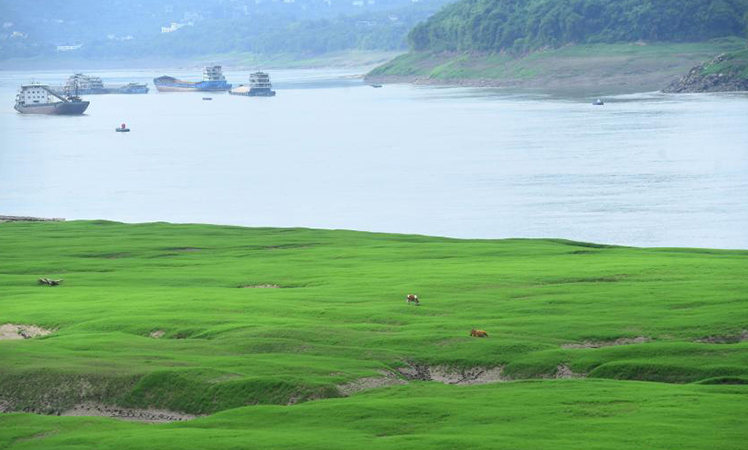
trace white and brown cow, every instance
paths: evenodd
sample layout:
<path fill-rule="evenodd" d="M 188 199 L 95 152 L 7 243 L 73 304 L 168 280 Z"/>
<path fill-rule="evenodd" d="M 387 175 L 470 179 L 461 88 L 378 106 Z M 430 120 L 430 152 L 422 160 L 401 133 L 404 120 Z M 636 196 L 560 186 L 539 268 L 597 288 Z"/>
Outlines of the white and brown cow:
<path fill-rule="evenodd" d="M 415 303 L 416 306 L 419 306 L 420 304 L 419 300 L 417 295 L 413 294 L 408 294 L 406 297 L 406 304 Z"/>

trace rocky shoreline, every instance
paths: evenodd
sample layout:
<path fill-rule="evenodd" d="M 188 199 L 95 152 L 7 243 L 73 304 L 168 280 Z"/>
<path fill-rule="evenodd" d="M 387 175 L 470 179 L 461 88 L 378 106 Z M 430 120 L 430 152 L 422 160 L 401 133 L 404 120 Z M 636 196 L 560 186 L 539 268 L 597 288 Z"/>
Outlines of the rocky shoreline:
<path fill-rule="evenodd" d="M 712 70 L 723 66 L 732 59 L 729 54 L 723 53 L 712 60 L 698 65 L 692 68 L 687 75 L 674 82 L 664 89 L 663 92 L 668 93 L 696 93 L 725 92 L 748 91 L 748 77 L 745 76 L 745 68 L 741 68 L 738 64 L 732 67 L 726 67 L 726 70 Z"/>

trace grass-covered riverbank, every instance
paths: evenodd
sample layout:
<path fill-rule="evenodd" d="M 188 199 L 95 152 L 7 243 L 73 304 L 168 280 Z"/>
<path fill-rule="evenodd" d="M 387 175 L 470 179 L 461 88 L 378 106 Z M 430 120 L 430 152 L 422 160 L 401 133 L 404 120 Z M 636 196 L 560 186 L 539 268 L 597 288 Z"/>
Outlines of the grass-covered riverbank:
<path fill-rule="evenodd" d="M 155 224 L 129 225 L 101 222 L 0 223 L 0 324 L 36 325 L 54 332 L 44 337 L 0 341 L 0 408 L 59 413 L 86 402 L 129 408 L 155 408 L 191 414 L 221 414 L 180 424 L 148 425 L 117 422 L 101 418 L 48 417 L 25 414 L 0 415 L 0 448 L 242 448 L 251 442 L 258 448 L 501 448 L 642 448 L 740 448 L 745 437 L 748 387 L 734 384 L 748 382 L 748 342 L 742 342 L 747 328 L 748 252 L 686 249 L 639 249 L 549 240 L 456 240 L 430 237 L 300 229 L 253 229 L 215 226 Z M 481 386 L 452 386 L 418 380 L 430 367 L 435 379 L 470 384 L 488 367 L 498 383 Z M 59 287 L 37 285 L 40 276 L 65 280 Z M 372 391 L 343 388 L 358 383 L 363 387 L 405 383 Z M 469 338 L 471 327 L 487 330 L 489 339 Z M 406 293 L 420 295 L 422 306 L 406 305 Z"/>
<path fill-rule="evenodd" d="M 609 94 L 660 90 L 689 71 L 693 66 L 724 52 L 736 51 L 745 47 L 745 41 L 738 38 L 724 38 L 700 43 L 634 43 L 571 45 L 552 50 L 536 51 L 521 57 L 498 53 L 410 52 L 372 70 L 367 76 L 370 81 L 385 82 L 413 82 L 425 84 L 453 84 L 471 86 L 523 87 L 529 88 L 586 90 Z"/>

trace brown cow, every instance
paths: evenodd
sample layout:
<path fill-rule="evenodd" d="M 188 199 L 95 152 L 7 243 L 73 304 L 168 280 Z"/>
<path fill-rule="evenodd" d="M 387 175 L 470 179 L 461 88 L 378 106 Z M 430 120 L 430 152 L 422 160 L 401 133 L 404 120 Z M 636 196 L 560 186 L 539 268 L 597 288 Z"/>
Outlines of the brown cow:
<path fill-rule="evenodd" d="M 408 294 L 406 297 L 406 304 L 413 303 L 415 303 L 416 307 L 420 305 L 419 300 L 417 295 L 413 294 Z"/>
<path fill-rule="evenodd" d="M 487 338 L 488 336 L 487 332 L 482 330 L 477 330 L 473 328 L 470 333 L 470 336 L 474 337 L 483 338 Z"/>

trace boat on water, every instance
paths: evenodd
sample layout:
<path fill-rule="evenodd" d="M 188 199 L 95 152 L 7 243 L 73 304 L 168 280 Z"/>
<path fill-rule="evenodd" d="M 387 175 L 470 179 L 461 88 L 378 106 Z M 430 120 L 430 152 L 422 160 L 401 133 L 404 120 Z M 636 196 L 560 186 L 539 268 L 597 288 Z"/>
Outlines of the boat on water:
<path fill-rule="evenodd" d="M 249 85 L 242 85 L 229 91 L 231 95 L 253 96 L 262 97 L 268 97 L 275 96 L 276 92 L 272 90 L 272 86 L 269 75 L 267 73 L 258 71 L 250 74 L 249 81 Z"/>
<path fill-rule="evenodd" d="M 145 94 L 149 92 L 147 85 L 142 83 L 130 83 L 120 86 L 105 86 L 100 77 L 90 76 L 81 73 L 77 73 L 70 76 L 61 90 L 68 96 L 76 92 L 80 95 L 117 94 Z"/>
<path fill-rule="evenodd" d="M 29 84 L 27 85 L 22 85 L 16 97 L 15 110 L 23 114 L 71 115 L 79 115 L 84 113 L 88 107 L 90 102 L 84 101 L 77 95 L 64 95 L 51 90 L 48 85 L 40 84 Z"/>
<path fill-rule="evenodd" d="M 597 98 L 592 104 L 592 105 L 597 106 L 603 106 L 604 104 L 604 103 L 601 99 Z"/>
<path fill-rule="evenodd" d="M 222 72 L 222 68 L 219 64 L 215 66 L 208 66 L 203 69 L 203 80 L 198 82 L 180 80 L 170 76 L 162 76 L 154 79 L 153 82 L 157 89 L 162 92 L 179 92 L 202 91 L 227 91 L 231 89 L 232 85 L 227 82 Z"/>
<path fill-rule="evenodd" d="M 103 94 L 107 93 L 104 87 L 102 79 L 99 77 L 85 75 L 81 73 L 77 73 L 70 76 L 66 82 L 62 89 L 67 96 L 77 92 L 80 95 Z"/>
<path fill-rule="evenodd" d="M 128 83 L 123 86 L 116 87 L 112 87 L 112 93 L 121 94 L 146 94 L 150 91 L 146 83 Z"/>
<path fill-rule="evenodd" d="M 381 88 L 384 86 L 381 84 L 371 84 L 369 85 L 373 88 Z"/>

